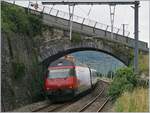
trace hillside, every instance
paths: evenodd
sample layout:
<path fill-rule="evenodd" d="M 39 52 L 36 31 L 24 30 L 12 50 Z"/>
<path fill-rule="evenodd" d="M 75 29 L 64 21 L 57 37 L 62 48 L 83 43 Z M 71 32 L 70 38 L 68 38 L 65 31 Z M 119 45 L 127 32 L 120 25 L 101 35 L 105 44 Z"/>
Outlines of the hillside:
<path fill-rule="evenodd" d="M 78 52 L 71 54 L 74 56 L 81 62 L 86 64 L 90 64 L 90 66 L 94 68 L 99 72 L 101 73 L 106 74 L 110 71 L 115 71 L 116 69 L 121 67 L 125 65 L 124 64 L 115 58 L 111 56 L 101 52 L 91 51 L 80 51 L 82 52 Z"/>

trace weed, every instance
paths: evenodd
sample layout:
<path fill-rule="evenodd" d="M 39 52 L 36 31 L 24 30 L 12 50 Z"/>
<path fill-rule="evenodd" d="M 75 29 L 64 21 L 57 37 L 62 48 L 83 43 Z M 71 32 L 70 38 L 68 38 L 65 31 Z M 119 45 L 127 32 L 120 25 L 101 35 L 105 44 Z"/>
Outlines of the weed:
<path fill-rule="evenodd" d="M 117 100 L 114 107 L 115 109 L 115 111 L 120 112 L 148 112 L 149 108 L 147 107 L 149 106 L 148 99 L 149 101 L 148 96 L 148 89 L 142 88 L 143 87 L 139 87 L 137 88 L 132 92 L 124 92 Z"/>

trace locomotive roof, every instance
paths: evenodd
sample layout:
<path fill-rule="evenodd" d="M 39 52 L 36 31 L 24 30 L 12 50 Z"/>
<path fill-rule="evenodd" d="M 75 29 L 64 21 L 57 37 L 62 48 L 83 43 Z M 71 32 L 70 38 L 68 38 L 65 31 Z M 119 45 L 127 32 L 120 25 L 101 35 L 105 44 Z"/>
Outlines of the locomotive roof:
<path fill-rule="evenodd" d="M 74 65 L 76 64 L 71 61 L 64 59 L 59 59 L 55 61 L 50 64 L 49 66 L 53 67 L 54 66 L 76 66 Z"/>
<path fill-rule="evenodd" d="M 57 60 L 52 62 L 52 64 L 51 62 L 49 66 L 52 67 L 58 67 L 61 66 L 59 67 L 64 66 L 75 66 L 88 67 L 87 65 L 80 62 L 78 60 L 74 61 L 73 61 L 69 59 L 61 58 Z"/>

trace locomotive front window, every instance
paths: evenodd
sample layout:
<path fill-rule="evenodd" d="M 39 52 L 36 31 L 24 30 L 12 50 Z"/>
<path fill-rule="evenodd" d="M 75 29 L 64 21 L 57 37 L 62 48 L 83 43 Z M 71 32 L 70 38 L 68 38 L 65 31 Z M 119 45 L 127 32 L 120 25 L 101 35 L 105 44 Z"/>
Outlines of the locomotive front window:
<path fill-rule="evenodd" d="M 48 78 L 63 78 L 67 77 L 71 75 L 73 75 L 73 69 L 50 69 L 49 71 Z"/>

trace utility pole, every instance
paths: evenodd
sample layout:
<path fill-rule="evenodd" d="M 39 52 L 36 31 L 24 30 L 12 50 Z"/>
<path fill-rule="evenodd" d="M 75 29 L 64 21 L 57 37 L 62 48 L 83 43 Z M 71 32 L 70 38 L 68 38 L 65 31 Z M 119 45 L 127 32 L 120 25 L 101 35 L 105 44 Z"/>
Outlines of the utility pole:
<path fill-rule="evenodd" d="M 139 1 L 135 1 L 135 6 L 133 7 L 134 9 L 134 32 L 135 42 L 134 55 L 134 70 L 135 74 L 138 74 L 138 44 L 139 34 L 138 30 L 140 29 L 138 29 L 139 25 L 139 21 L 138 23 L 139 19 Z"/>

